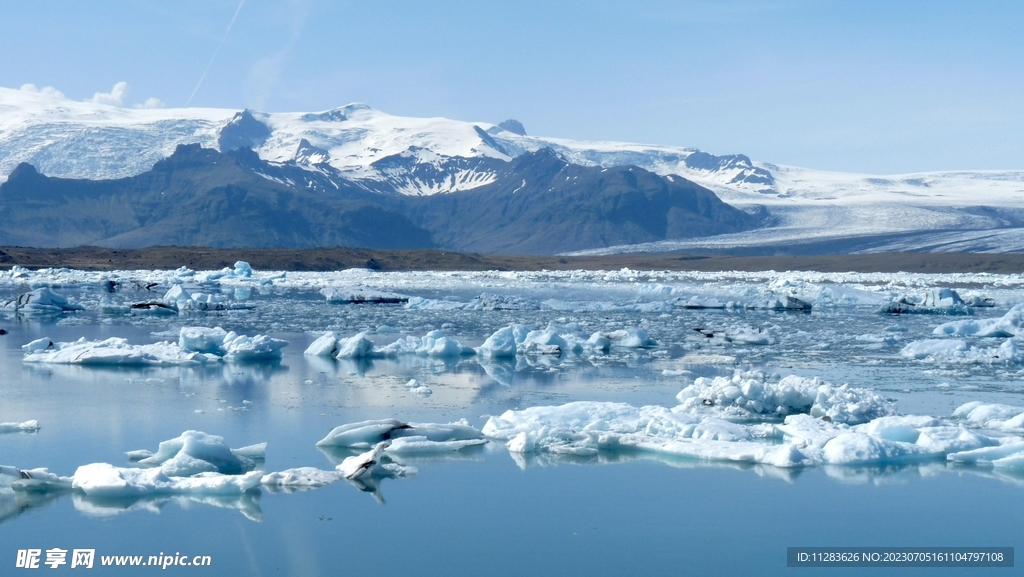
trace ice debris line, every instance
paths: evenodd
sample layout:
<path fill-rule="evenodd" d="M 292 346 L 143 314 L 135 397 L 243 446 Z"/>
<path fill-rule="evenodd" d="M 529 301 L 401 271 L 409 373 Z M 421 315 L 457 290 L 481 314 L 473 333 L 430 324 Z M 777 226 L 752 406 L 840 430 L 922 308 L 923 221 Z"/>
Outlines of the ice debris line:
<path fill-rule="evenodd" d="M 589 336 L 584 334 L 577 323 L 564 324 L 550 323 L 546 329 L 534 330 L 525 325 L 514 324 L 500 329 L 488 337 L 479 348 L 469 347 L 439 330 L 432 331 L 420 338 L 408 336 L 384 346 L 378 346 L 363 333 L 348 337 L 342 337 L 337 333 L 329 332 L 314 340 L 306 350 L 305 355 L 318 357 L 353 358 L 377 358 L 392 357 L 406 354 L 435 357 L 455 357 L 478 354 L 490 358 L 514 357 L 519 354 L 607 353 L 612 346 L 631 348 L 653 347 L 658 344 L 641 329 L 636 328 L 604 332 L 595 332 Z"/>
<path fill-rule="evenodd" d="M 822 465 L 878 465 L 940 459 L 955 462 L 1024 469 L 1024 408 L 972 403 L 959 407 L 950 418 L 897 414 L 889 401 L 870 391 L 845 385 L 837 386 L 819 380 L 791 375 L 773 383 L 756 374 L 738 373 L 733 377 L 698 378 L 678 394 L 679 405 L 671 408 L 607 402 L 580 402 L 507 411 L 501 415 L 489 418 L 482 430 L 486 437 L 505 443 L 511 452 L 591 456 L 603 451 L 640 451 L 702 460 L 756 463 L 786 468 Z"/>
<path fill-rule="evenodd" d="M 415 473 L 415 468 L 388 461 L 385 453 L 419 454 L 456 451 L 486 442 L 481 432 L 464 421 L 447 424 L 415 424 L 390 419 L 350 424 L 335 428 L 317 445 L 368 450 L 347 458 L 333 470 L 302 467 L 267 473 L 255 470 L 265 458 L 266 442 L 232 450 L 221 437 L 198 431 L 185 431 L 178 437 L 160 443 L 156 451 L 142 450 L 130 451 L 126 455 L 138 467 L 118 467 L 109 463 L 94 463 L 80 466 L 70 478 L 51 473 L 46 469 L 21 469 L 10 466 L 0 466 L 0 487 L 8 487 L 16 491 L 72 490 L 93 498 L 181 494 L 235 495 L 257 490 L 261 486 L 276 488 L 314 488 L 344 479 L 364 488 L 375 479 L 409 476 Z"/>
<path fill-rule="evenodd" d="M 140 345 L 130 344 L 126 339 L 114 337 L 98 341 L 89 341 L 83 338 L 73 342 L 54 342 L 47 338 L 38 339 L 22 346 L 25 362 L 92 365 L 187 365 L 222 361 L 255 361 L 279 358 L 283 347 L 289 342 L 264 335 L 248 336 L 226 331 L 222 328 L 184 327 L 180 330 L 178 343 L 166 342 Z"/>

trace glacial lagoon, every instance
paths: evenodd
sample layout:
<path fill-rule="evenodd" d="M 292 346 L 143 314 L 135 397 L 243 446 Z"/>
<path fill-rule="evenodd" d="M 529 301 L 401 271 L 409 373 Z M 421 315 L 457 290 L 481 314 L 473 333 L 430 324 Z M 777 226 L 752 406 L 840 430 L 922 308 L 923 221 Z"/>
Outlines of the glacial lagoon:
<path fill-rule="evenodd" d="M 220 271 L 0 271 L 0 303 L 46 288 L 80 310 L 58 311 L 11 305 L 0 321 L 0 423 L 0 464 L 15 472 L 43 468 L 80 484 L 27 487 L 14 477 L 0 475 L 0 563 L 13 569 L 18 549 L 95 549 L 98 573 L 141 574 L 156 568 L 100 566 L 100 556 L 209 555 L 212 568 L 170 567 L 172 571 L 264 575 L 327 575 L 384 572 L 418 575 L 786 574 L 787 546 L 1018 546 L 1024 473 L 1024 353 L 1016 349 L 1024 276 L 955 274 L 587 272 L 384 273 L 365 270 L 288 274 L 237 267 Z M 263 457 L 251 459 L 252 478 L 307 466 L 327 474 L 368 447 L 316 446 L 334 427 L 381 418 L 416 424 L 461 423 L 480 432 L 480 442 L 457 448 L 425 442 L 418 450 L 399 451 L 398 433 L 379 461 L 395 472 L 318 486 L 256 484 L 233 493 L 204 490 L 82 490 L 78 467 L 107 462 L 112 470 L 153 470 L 125 456 L 197 430 L 220 437 L 230 449 L 267 443 Z M 182 327 L 223 328 L 223 333 L 288 341 L 266 355 L 232 356 L 226 344 L 202 353 L 182 338 Z M 85 338 L 76 361 L 53 362 L 58 348 Z M 324 355 L 303 354 L 326 333 L 334 342 Z M 123 338 L 115 355 L 93 344 Z M 958 574 L 962 569 L 910 569 L 923 574 Z"/>

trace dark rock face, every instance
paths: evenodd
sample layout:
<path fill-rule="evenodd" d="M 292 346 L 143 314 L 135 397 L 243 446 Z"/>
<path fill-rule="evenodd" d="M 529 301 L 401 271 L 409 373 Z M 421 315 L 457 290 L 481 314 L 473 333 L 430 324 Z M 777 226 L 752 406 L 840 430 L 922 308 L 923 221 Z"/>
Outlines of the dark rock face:
<path fill-rule="evenodd" d="M 413 221 L 432 232 L 438 245 L 462 251 L 545 254 L 617 245 L 697 237 L 752 229 L 760 224 L 757 218 L 724 203 L 708 190 L 679 177 L 666 178 L 636 167 L 587 167 L 571 164 L 549 148 L 515 158 L 495 183 L 466 192 L 432 197 L 431 202 L 411 207 Z"/>
<path fill-rule="evenodd" d="M 517 120 L 513 119 L 509 119 L 497 124 L 498 126 L 510 132 L 523 136 L 527 135 L 526 131 L 522 123 Z"/>
<path fill-rule="evenodd" d="M 548 148 L 525 154 L 508 163 L 494 158 L 448 158 L 435 164 L 417 161 L 415 151 L 377 161 L 388 180 L 353 182 L 316 158 L 323 152 L 310 146 L 299 148 L 318 171 L 304 170 L 297 162 L 271 163 L 261 160 L 250 148 L 239 148 L 226 153 L 185 144 L 148 172 L 125 179 L 98 181 L 46 177 L 27 164 L 19 165 L 0 189 L 0 244 L 51 247 L 94 245 L 125 248 L 164 245 L 198 245 L 214 247 L 307 247 L 344 246 L 389 249 L 435 247 L 462 251 L 549 254 L 566 251 L 742 231 L 759 226 L 759 218 L 725 204 L 710 191 L 677 176 L 662 177 L 637 167 L 587 167 L 572 164 Z M 405 182 L 452 179 L 457 175 L 487 183 L 467 191 L 416 197 L 395 194 Z"/>
<path fill-rule="evenodd" d="M 235 115 L 221 130 L 218 140 L 218 146 L 221 152 L 226 152 L 240 148 L 256 148 L 263 144 L 271 134 L 271 129 L 258 120 L 247 110 L 243 110 Z"/>

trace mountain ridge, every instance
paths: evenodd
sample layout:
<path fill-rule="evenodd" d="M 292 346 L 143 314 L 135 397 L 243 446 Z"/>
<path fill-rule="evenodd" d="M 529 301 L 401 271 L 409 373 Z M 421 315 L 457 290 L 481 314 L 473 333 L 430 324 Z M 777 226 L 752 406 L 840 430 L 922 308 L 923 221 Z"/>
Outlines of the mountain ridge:
<path fill-rule="evenodd" d="M 376 193 L 356 181 L 305 170 L 292 163 L 269 163 L 246 147 L 224 153 L 197 145 L 179 145 L 172 155 L 155 163 L 150 172 L 108 181 L 47 177 L 28 164 L 19 164 L 0 188 L 0 210 L 9 217 L 0 222 L 0 244 L 40 246 L 80 246 L 140 247 L 158 245 L 196 245 L 216 247 L 312 247 L 340 245 L 386 249 L 443 248 L 467 251 L 551 253 L 609 246 L 617 242 L 641 242 L 692 237 L 711 232 L 736 232 L 757 227 L 757 219 L 720 201 L 713 193 L 685 180 L 661 177 L 635 167 L 622 168 L 641 177 L 625 184 L 606 181 L 603 169 L 572 165 L 548 149 L 523 155 L 504 167 L 493 183 L 472 191 L 420 197 Z M 515 197 L 513 214 L 494 214 L 496 198 Z M 559 188 L 553 181 L 566 170 L 573 171 L 575 190 Z M 522 175 L 550 187 L 546 192 L 539 185 L 508 192 Z"/>

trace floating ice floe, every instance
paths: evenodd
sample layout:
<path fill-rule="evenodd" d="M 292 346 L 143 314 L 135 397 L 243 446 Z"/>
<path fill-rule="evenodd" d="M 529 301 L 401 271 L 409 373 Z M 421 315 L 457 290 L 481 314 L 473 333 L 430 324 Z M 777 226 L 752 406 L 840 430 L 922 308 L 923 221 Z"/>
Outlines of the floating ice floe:
<path fill-rule="evenodd" d="M 973 346 L 961 339 L 925 339 L 908 343 L 900 352 L 902 356 L 912 359 L 930 362 L 967 364 L 972 363 L 1002 363 L 1007 364 L 1024 362 L 1024 357 L 1014 339 L 1007 339 L 998 347 Z"/>
<path fill-rule="evenodd" d="M 935 288 L 918 295 L 900 295 L 882 306 L 879 312 L 883 314 L 932 314 L 965 315 L 973 314 L 974 305 L 966 303 L 955 290 L 947 288 Z M 972 302 L 985 302 L 984 299 L 972 299 Z M 984 303 L 982 306 L 991 306 Z"/>
<path fill-rule="evenodd" d="M 429 397 L 433 391 L 424 383 L 416 379 L 412 379 L 407 382 L 405 386 L 408 391 L 414 395 L 420 397 Z"/>
<path fill-rule="evenodd" d="M 322 294 L 330 304 L 403 304 L 409 302 L 409 297 L 402 295 L 359 287 L 346 289 L 334 287 L 327 287 L 320 290 L 320 294 Z"/>
<path fill-rule="evenodd" d="M 707 297 L 696 295 L 686 299 L 680 298 L 675 301 L 675 306 L 687 309 L 732 309 L 743 305 L 739 305 L 733 300 L 721 300 L 715 297 Z"/>
<path fill-rule="evenodd" d="M 524 296 L 489 293 L 483 293 L 475 298 L 471 308 L 479 308 L 483 310 L 541 310 L 541 304 L 535 300 Z"/>
<path fill-rule="evenodd" d="M 209 328 L 201 327 L 183 327 L 179 334 L 179 347 L 184 350 L 216 355 L 227 360 L 242 361 L 276 358 L 281 357 L 281 349 L 288 345 L 288 341 L 273 338 L 263 335 L 248 336 L 226 331 L 220 327 Z"/>
<path fill-rule="evenodd" d="M 674 302 L 676 307 L 688 309 L 760 309 L 780 311 L 810 311 L 814 307 L 811 303 L 792 295 L 777 296 L 771 293 L 765 300 L 756 300 L 746 303 L 733 299 L 726 300 L 715 297 L 696 295 L 686 298 L 677 298 Z"/>
<path fill-rule="evenodd" d="M 1017 304 L 1001 317 L 985 319 L 968 319 L 943 323 L 934 329 L 933 334 L 938 335 L 957 336 L 992 337 L 1010 338 L 1020 335 L 1024 336 L 1024 304 Z"/>
<path fill-rule="evenodd" d="M 37 420 L 28 420 L 30 421 L 18 422 L 8 422 L 0 423 L 0 434 L 4 433 L 27 432 L 35 432 L 41 429 Z"/>
<path fill-rule="evenodd" d="M 722 337 L 726 342 L 749 345 L 767 345 L 774 344 L 775 340 L 769 333 L 758 328 L 750 327 L 740 327 L 727 330 Z"/>
<path fill-rule="evenodd" d="M 387 451 L 391 453 L 422 453 L 456 451 L 469 446 L 484 444 L 486 441 L 481 431 L 471 426 L 464 420 L 454 423 L 443 424 L 431 423 L 407 423 L 394 419 L 382 419 L 365 421 L 343 425 L 335 428 L 324 438 L 317 442 L 317 447 L 341 447 L 363 449 L 375 446 L 383 441 L 390 441 Z"/>
<path fill-rule="evenodd" d="M 272 338 L 265 335 L 247 336 L 225 331 L 221 328 L 183 327 L 180 332 L 178 343 L 163 342 L 141 345 L 130 344 L 126 339 L 114 337 L 99 341 L 89 341 L 83 338 L 73 342 L 54 342 L 47 338 L 38 339 L 22 346 L 25 362 L 92 365 L 182 365 L 199 364 L 222 359 L 232 361 L 252 361 L 281 357 L 280 349 L 288 345 L 287 341 Z"/>
<path fill-rule="evenodd" d="M 23 362 L 40 363 L 94 365 L 183 365 L 206 363 L 211 359 L 207 356 L 199 353 L 182 350 L 177 344 L 164 342 L 144 345 L 132 345 L 126 339 L 114 337 L 99 341 L 89 341 L 84 338 L 71 342 L 54 342 L 47 338 L 38 339 L 22 346 L 24 353 Z"/>
<path fill-rule="evenodd" d="M 37 491 L 57 490 L 71 488 L 72 478 L 60 476 L 50 472 L 45 468 L 23 470 L 16 467 L 0 465 L 0 486 L 9 486 L 14 490 Z"/>
<path fill-rule="evenodd" d="M 328 485 L 344 478 L 343 474 L 336 470 L 323 470 L 313 467 L 299 467 L 266 474 L 261 478 L 260 482 L 263 486 L 300 489 L 307 488 L 316 488 Z"/>
<path fill-rule="evenodd" d="M 804 413 L 788 415 L 782 423 L 743 424 L 714 416 L 703 416 L 685 405 L 671 409 L 657 406 L 635 407 L 624 403 L 576 402 L 560 406 L 534 407 L 518 411 L 509 411 L 488 420 L 482 431 L 487 437 L 504 442 L 512 453 L 546 453 L 593 457 L 602 452 L 639 451 L 701 460 L 756 463 L 781 467 L 798 467 L 828 464 L 837 465 L 890 464 L 935 459 L 954 459 L 952 455 L 998 445 L 1001 441 L 967 429 L 960 424 L 929 417 L 884 415 L 855 426 Z"/>
<path fill-rule="evenodd" d="M 200 473 L 213 472 L 228 474 L 238 474 L 254 469 L 257 461 L 262 461 L 265 454 L 266 442 L 237 449 L 228 448 L 222 437 L 208 434 L 198 431 L 190 430 L 184 432 L 178 437 L 160 443 L 156 453 L 148 454 L 148 451 L 133 451 L 128 454 L 129 458 L 140 457 L 137 461 L 140 465 L 159 468 L 164 474 L 171 477 L 190 476 Z"/>
<path fill-rule="evenodd" d="M 116 497 L 161 494 L 193 493 L 208 494 L 239 494 L 258 488 L 263 474 L 256 471 L 241 474 L 225 474 L 213 472 L 204 472 L 189 476 L 168 476 L 162 469 L 122 468 L 106 463 L 95 463 L 78 467 L 73 477 L 72 487 L 90 496 Z"/>
<path fill-rule="evenodd" d="M 559 355 L 565 353 L 581 354 L 585 352 L 596 352 L 607 353 L 612 346 L 627 348 L 644 348 L 656 346 L 657 342 L 643 330 L 638 328 L 623 329 L 607 332 L 594 332 L 588 336 L 584 334 L 577 323 L 561 324 L 552 322 L 544 330 L 532 330 L 527 325 L 514 324 L 500 329 L 488 337 L 477 350 L 478 354 L 486 358 L 510 358 L 520 354 L 546 354 Z"/>
<path fill-rule="evenodd" d="M 162 303 L 176 312 L 186 312 L 195 311 L 199 312 L 233 310 L 245 310 L 254 308 L 253 304 L 245 303 L 229 302 L 226 296 L 219 294 L 195 292 L 191 293 L 178 283 L 170 288 L 162 299 Z M 235 292 L 245 297 L 244 289 L 241 293 Z"/>
<path fill-rule="evenodd" d="M 327 333 L 313 341 L 303 354 L 320 357 L 333 357 L 341 359 L 374 358 L 384 358 L 405 355 L 413 355 L 435 357 L 457 357 L 477 354 L 474 349 L 463 344 L 439 330 L 434 330 L 419 338 L 409 336 L 395 341 L 380 348 L 363 333 L 346 338 L 334 333 Z"/>
<path fill-rule="evenodd" d="M 15 298 L 4 302 L 1 308 L 21 314 L 34 315 L 58 315 L 66 312 L 86 310 L 83 307 L 70 301 L 65 297 L 54 292 L 50 288 L 42 287 L 23 294 Z"/>

